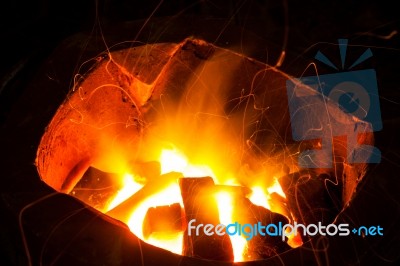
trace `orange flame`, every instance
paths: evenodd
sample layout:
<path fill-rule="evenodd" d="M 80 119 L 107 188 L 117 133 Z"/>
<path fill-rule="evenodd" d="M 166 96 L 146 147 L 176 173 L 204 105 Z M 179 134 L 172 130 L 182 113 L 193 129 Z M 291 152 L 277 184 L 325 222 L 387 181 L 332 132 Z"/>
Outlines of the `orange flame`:
<path fill-rule="evenodd" d="M 122 183 L 123 183 L 122 189 L 120 189 L 117 193 L 117 194 L 109 204 L 107 210 L 107 211 L 112 209 L 127 199 L 139 190 L 143 185 L 139 184 L 140 183 L 135 182 L 134 178 L 132 174 L 124 174 Z"/>
<path fill-rule="evenodd" d="M 148 243 L 165 249 L 178 254 L 182 254 L 183 242 L 183 232 L 169 233 L 154 233 L 145 240 L 142 230 L 142 226 L 147 210 L 151 207 L 179 203 L 183 206 L 179 185 L 177 183 L 173 183 L 160 192 L 151 196 L 134 209 L 127 223 L 130 229 L 134 234 Z M 211 176 L 218 183 L 212 170 L 208 167 L 204 165 L 191 165 L 185 155 L 176 149 L 162 149 L 159 159 L 161 166 L 161 174 L 165 174 L 171 172 L 179 172 L 188 177 L 198 177 Z M 276 178 L 273 185 L 266 189 L 260 186 L 253 186 L 250 200 L 255 204 L 270 209 L 271 193 L 276 193 L 285 198 L 285 195 Z M 111 209 L 123 202 L 144 186 L 136 182 L 133 174 L 125 174 L 123 177 L 123 187 L 110 203 L 108 209 Z M 217 201 L 220 223 L 225 224 L 234 223 L 232 216 L 234 207 L 232 195 L 228 192 L 219 192 L 215 194 Z M 247 240 L 242 236 L 230 236 L 234 255 L 234 262 L 245 261 L 244 254 L 247 245 Z M 227 184 L 236 183 L 230 179 L 225 182 Z"/>
<path fill-rule="evenodd" d="M 269 209 L 271 209 L 269 202 L 269 198 L 267 194 L 265 193 L 264 189 L 260 186 L 255 186 L 250 189 L 252 189 L 252 193 L 249 199 L 252 203 L 263 207 Z"/>
<path fill-rule="evenodd" d="M 178 254 L 182 254 L 182 250 L 183 236 L 182 232 L 166 234 L 158 233 L 160 234 L 153 234 L 147 239 L 144 238 L 142 230 L 142 226 L 147 210 L 151 207 L 155 207 L 161 205 L 169 205 L 175 203 L 179 203 L 183 206 L 182 200 L 180 195 L 180 191 L 178 183 L 172 184 L 162 191 L 152 196 L 138 206 L 131 215 L 129 220 L 128 225 L 130 229 L 134 234 L 148 243 L 165 249 Z"/>

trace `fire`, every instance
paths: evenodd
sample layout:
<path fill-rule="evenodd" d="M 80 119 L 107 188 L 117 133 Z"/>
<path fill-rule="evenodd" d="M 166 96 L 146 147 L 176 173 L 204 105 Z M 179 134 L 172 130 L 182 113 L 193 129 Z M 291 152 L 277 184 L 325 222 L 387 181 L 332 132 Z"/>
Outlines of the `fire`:
<path fill-rule="evenodd" d="M 284 211 L 271 196 L 271 194 L 275 193 L 279 195 L 281 197 L 285 199 L 286 199 L 286 196 L 282 189 L 282 188 L 279 183 L 277 178 L 273 178 L 274 181 L 270 187 L 266 188 L 266 189 L 261 186 L 258 185 L 251 187 L 252 193 L 249 199 L 255 204 L 275 212 L 281 213 L 288 216 L 288 214 L 284 212 Z"/>
<path fill-rule="evenodd" d="M 135 182 L 134 177 L 132 174 L 125 174 L 124 176 L 123 174 L 123 178 L 122 185 L 123 183 L 122 189 L 119 190 L 117 194 L 108 206 L 107 211 L 112 209 L 127 199 L 139 190 L 143 185 L 139 184 L 140 183 Z"/>
<path fill-rule="evenodd" d="M 274 178 L 274 181 L 273 185 L 267 188 L 268 193 L 271 194 L 275 192 L 276 193 L 284 198 L 286 198 L 286 196 L 282 189 L 281 185 L 279 183 L 277 178 Z"/>
<path fill-rule="evenodd" d="M 235 222 L 232 217 L 233 212 L 233 208 L 232 197 L 228 192 L 220 192 L 216 194 L 216 198 L 218 206 L 220 222 L 225 225 L 230 224 Z M 234 261 L 236 262 L 240 261 L 244 261 L 244 256 L 243 258 L 244 251 L 247 245 L 247 241 L 244 237 L 237 235 L 231 235 L 230 238 L 232 245 L 234 256 Z"/>
<path fill-rule="evenodd" d="M 130 229 L 134 234 L 148 243 L 165 249 L 178 254 L 182 254 L 183 244 L 183 232 L 153 233 L 147 238 L 144 237 L 142 227 L 148 208 L 164 205 L 170 205 L 176 203 L 183 205 L 179 186 L 177 182 L 173 182 L 160 192 L 152 195 L 137 206 L 129 216 L 127 223 Z M 217 184 L 219 183 L 215 176 L 214 172 L 208 167 L 204 165 L 197 165 L 191 164 L 186 156 L 177 149 L 163 149 L 160 154 L 159 159 L 161 167 L 161 174 L 166 174 L 172 172 L 178 172 L 182 173 L 184 177 L 198 177 L 211 176 Z M 256 186 L 252 187 L 252 193 L 249 199 L 255 204 L 271 210 L 271 199 L 270 194 L 276 193 L 285 199 L 285 195 L 276 178 L 273 183 L 270 187 L 265 189 L 261 186 Z M 136 182 L 134 174 L 125 174 L 122 178 L 123 185 L 109 205 L 107 210 L 110 210 L 122 203 L 142 188 L 143 184 Z M 233 210 L 234 206 L 233 199 L 233 195 L 226 191 L 219 191 L 214 195 L 217 202 L 220 223 L 227 225 L 235 222 L 233 218 Z M 246 239 L 243 236 L 236 235 L 229 236 L 232 244 L 235 263 L 236 262 L 245 260 L 244 255 L 247 245 Z M 224 185 L 238 184 L 233 179 L 227 179 Z"/>
<path fill-rule="evenodd" d="M 169 205 L 175 203 L 180 203 L 181 206 L 183 206 L 182 200 L 180 196 L 180 191 L 178 183 L 172 184 L 162 191 L 152 196 L 147 200 L 141 203 L 139 207 L 132 213 L 127 224 L 133 233 L 140 238 L 144 240 L 148 243 L 165 249 L 178 254 L 182 254 L 183 234 L 180 232 L 168 234 L 153 234 L 147 239 L 143 236 L 142 227 L 143 222 L 147 211 L 150 207 L 155 207 L 159 205 Z"/>
<path fill-rule="evenodd" d="M 151 207 L 155 207 L 159 205 L 166 205 L 175 203 L 179 203 L 183 207 L 182 199 L 180 195 L 180 189 L 177 183 L 173 183 L 162 191 L 150 197 L 139 205 L 132 213 L 127 223 L 130 229 L 134 234 L 148 243 L 165 249 L 178 254 L 182 254 L 183 236 L 183 232 L 172 233 L 166 234 L 160 233 L 152 234 L 147 240 L 143 235 L 142 226 L 147 210 Z M 189 164 L 187 158 L 177 149 L 172 150 L 163 149 L 159 159 L 161 166 L 161 174 L 165 174 L 171 172 L 180 172 L 184 174 L 184 176 L 196 177 L 207 176 L 214 176 L 214 175 L 210 168 L 201 165 L 199 166 Z M 108 206 L 108 211 L 119 205 L 143 187 L 143 185 L 136 182 L 132 174 L 125 174 L 122 179 L 123 186 Z"/>
<path fill-rule="evenodd" d="M 210 176 L 215 178 L 213 171 L 209 167 L 202 165 L 197 165 L 189 164 L 188 160 L 185 155 L 180 152 L 180 151 L 176 149 L 172 150 L 162 149 L 160 158 L 161 168 L 161 174 L 165 174 L 171 172 L 178 172 L 182 173 L 185 177 L 197 177 Z"/>
<path fill-rule="evenodd" d="M 181 172 L 187 167 L 188 163 L 187 158 L 177 150 L 162 150 L 160 158 L 161 166 L 161 173 L 163 174 L 174 171 Z"/>
<path fill-rule="evenodd" d="M 118 56 L 95 69 L 101 78 L 97 80 L 96 75 L 84 82 L 57 114 L 41 143 L 40 156 L 50 156 L 46 144 L 53 146 L 53 136 L 59 147 L 66 147 L 67 140 L 72 142 L 68 147 L 72 159 L 59 166 L 58 159 L 63 159 L 64 151 L 56 146 L 54 157 L 57 161 L 54 167 L 43 165 L 41 157 L 37 157 L 38 169 L 44 177 L 56 171 L 62 177 L 75 172 L 81 161 L 103 172 L 120 175 L 121 187 L 105 209 L 106 213 L 125 222 L 136 236 L 154 245 L 182 255 L 183 233 L 143 233 L 143 224 L 149 208 L 171 204 L 183 206 L 179 184 L 170 180 L 162 185 L 146 191 L 147 185 L 159 182 L 158 177 L 176 172 L 185 177 L 212 177 L 214 184 L 227 186 L 243 186 L 241 198 L 253 191 L 249 199 L 255 204 L 287 216 L 285 196 L 277 180 L 271 178 L 278 173 L 279 164 L 291 164 L 291 156 L 280 156 L 275 148 L 269 151 L 270 141 L 279 140 L 280 124 L 276 129 L 273 123 L 285 121 L 269 112 L 275 108 L 275 97 L 280 95 L 270 77 L 269 67 L 244 57 L 196 40 L 188 40 L 170 48 L 160 48 L 159 54 L 166 54 L 169 60 L 154 61 L 151 53 L 128 60 L 141 60 L 134 67 L 136 73 L 142 73 L 141 67 L 144 62 L 150 63 L 143 70 L 143 75 L 129 73 L 126 63 L 117 64 Z M 216 193 L 219 221 L 226 224 L 234 222 L 232 216 L 236 192 L 226 191 L 222 194 Z M 231 237 L 235 261 L 241 261 L 247 246 L 246 240 L 241 237 Z M 144 167 L 147 171 L 135 167 L 143 162 L 156 163 L 160 168 Z M 59 190 L 65 185 L 56 177 L 52 185 Z M 274 182 L 266 187 L 259 179 L 267 179 Z M 113 72 L 118 73 L 118 78 L 111 77 Z M 273 69 L 271 77 L 275 77 L 277 71 Z M 171 142 L 179 148 L 170 148 Z M 155 61 L 155 67 L 148 67 Z M 78 182 L 78 173 L 74 179 Z M 98 110 L 104 111 L 99 115 Z M 110 73 L 108 67 L 113 69 Z"/>
<path fill-rule="evenodd" d="M 127 223 L 130 229 L 134 234 L 148 243 L 168 250 L 175 253 L 180 254 L 182 253 L 182 244 L 183 236 L 182 232 L 178 232 L 175 234 L 156 234 L 152 235 L 147 239 L 144 238 L 142 230 L 142 225 L 147 211 L 150 207 L 154 207 L 158 205 L 166 205 L 176 203 L 183 205 L 178 184 L 173 183 L 169 186 L 159 193 L 152 196 L 140 204 L 132 213 Z M 143 185 L 136 182 L 131 174 L 125 174 L 123 177 L 123 186 L 121 190 L 119 190 L 117 194 L 108 206 L 108 210 L 110 210 L 117 206 L 124 201 L 137 192 Z"/>
<path fill-rule="evenodd" d="M 255 204 L 266 208 L 268 209 L 272 209 L 271 208 L 269 204 L 269 198 L 262 187 L 258 186 L 254 186 L 253 188 L 252 186 L 252 193 L 249 199 Z"/>

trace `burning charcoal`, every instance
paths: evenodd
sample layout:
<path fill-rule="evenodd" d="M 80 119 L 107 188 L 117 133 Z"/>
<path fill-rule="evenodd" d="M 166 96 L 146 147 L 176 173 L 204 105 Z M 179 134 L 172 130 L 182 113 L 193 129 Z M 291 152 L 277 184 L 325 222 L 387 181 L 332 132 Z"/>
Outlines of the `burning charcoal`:
<path fill-rule="evenodd" d="M 146 239 L 153 233 L 157 232 L 166 233 L 181 231 L 183 230 L 182 212 L 181 207 L 179 203 L 174 204 L 165 206 L 161 206 L 153 207 L 149 208 L 144 219 L 143 226 L 143 235 Z"/>
<path fill-rule="evenodd" d="M 126 223 L 128 223 L 131 214 L 139 205 L 141 203 L 148 198 L 157 192 L 161 191 L 169 185 L 177 180 L 177 179 L 182 177 L 182 174 L 175 172 L 171 172 L 166 174 L 162 175 L 157 178 L 152 178 L 147 180 L 146 184 L 138 191 L 126 200 L 114 208 L 107 212 L 108 215 Z"/>
<path fill-rule="evenodd" d="M 254 204 L 247 198 L 235 195 L 235 201 L 234 218 L 240 225 L 248 224 L 253 225 L 255 224 L 265 226 L 272 224 L 276 225 L 278 227 L 280 222 L 283 225 L 288 223 L 288 219 L 284 216 L 280 214 L 272 212 L 265 208 Z M 271 236 L 267 234 L 263 235 L 255 231 L 253 226 L 251 229 L 251 239 L 248 240 L 247 245 L 247 249 L 244 255 L 248 260 L 252 260 L 263 259 L 271 257 L 291 249 L 290 246 L 286 243 L 287 239 L 282 240 L 281 235 Z M 265 229 L 261 231 L 265 232 Z"/>
<path fill-rule="evenodd" d="M 202 178 L 184 178 L 180 179 L 180 187 L 185 210 L 186 223 L 195 219 L 196 221 L 191 225 L 196 226 L 200 224 L 211 224 L 215 226 L 219 223 L 219 215 L 216 201 L 215 200 L 213 190 L 215 190 L 214 183 L 211 177 L 206 177 Z M 183 255 L 212 260 L 225 261 L 233 261 L 233 252 L 231 243 L 228 235 L 222 235 L 222 236 L 215 234 L 209 236 L 204 233 L 204 230 L 200 230 L 198 235 L 194 232 L 189 233 L 188 229 L 186 229 L 184 234 Z"/>
<path fill-rule="evenodd" d="M 119 188 L 118 181 L 121 180 L 120 174 L 115 173 L 105 172 L 91 166 L 90 166 L 82 176 L 69 194 L 73 195 L 87 204 L 97 209 L 102 210 L 106 207 L 107 201 Z M 130 171 L 135 174 L 135 181 L 139 183 L 145 184 L 152 180 L 156 179 L 160 177 L 161 167 L 159 162 L 153 161 L 148 162 L 132 163 Z"/>
<path fill-rule="evenodd" d="M 338 194 L 340 190 L 339 186 L 331 185 L 331 182 L 327 182 L 330 178 L 328 175 L 324 174 L 317 176 L 310 172 L 303 171 L 290 174 L 279 179 L 279 181 L 286 195 L 289 208 L 297 222 L 306 225 L 311 224 L 318 224 L 320 221 L 324 226 L 332 222 L 338 213 L 340 208 L 340 202 Z"/>

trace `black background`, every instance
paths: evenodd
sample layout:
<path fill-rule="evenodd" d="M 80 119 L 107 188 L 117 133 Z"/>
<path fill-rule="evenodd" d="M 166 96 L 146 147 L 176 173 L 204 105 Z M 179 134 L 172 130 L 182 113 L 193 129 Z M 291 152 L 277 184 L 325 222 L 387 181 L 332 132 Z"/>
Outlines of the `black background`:
<path fill-rule="evenodd" d="M 377 73 L 383 124 L 383 130 L 376 133 L 376 145 L 382 152 L 382 163 L 372 166 L 360 186 L 352 207 L 339 218 L 360 225 L 381 225 L 384 229 L 384 237 L 351 240 L 341 239 L 334 242 L 322 266 L 330 262 L 334 265 L 395 265 L 399 263 L 400 252 L 400 190 L 400 149 L 398 132 L 400 121 L 400 91 L 398 77 L 400 53 L 400 10 L 390 1 L 242 1 L 234 0 L 196 1 L 146 1 L 146 5 L 139 1 L 116 0 L 88 1 L 9 1 L 3 2 L 0 8 L 1 55 L 0 76 L 1 176 L 1 191 L 3 195 L 16 189 L 13 173 L 25 167 L 32 167 L 38 140 L 56 107 L 63 99 L 71 86 L 73 77 L 81 63 L 116 43 L 126 40 L 138 40 L 144 42 L 179 41 L 189 36 L 199 37 L 223 47 L 231 48 L 272 65 L 276 63 L 282 49 L 286 49 L 286 57 L 280 69 L 292 75 L 313 74 L 313 69 L 306 66 L 311 63 L 317 50 L 323 51 L 334 63 L 339 64 L 339 55 L 336 44 L 338 38 L 349 38 L 348 62 L 353 62 L 366 48 L 371 48 L 374 56 L 361 65 L 360 69 L 374 68 Z M 40 95 L 43 104 L 48 104 L 48 111 L 34 131 L 28 131 L 24 127 L 35 115 L 33 107 L 26 107 L 29 97 L 25 95 L 25 89 L 33 79 L 46 79 L 56 83 L 61 88 L 54 96 Z M 12 229 L 4 218 L 1 224 L 0 255 L 12 257 L 14 244 L 10 240 L 7 231 Z M 61 50 L 68 51 L 65 61 L 55 60 L 54 66 L 48 63 Z M 320 73 L 333 72 L 327 67 L 317 62 Z M 18 180 L 19 185 L 29 187 L 29 182 Z M 291 262 L 290 265 L 297 265 L 301 262 Z M 41 67 L 47 62 L 46 68 Z"/>

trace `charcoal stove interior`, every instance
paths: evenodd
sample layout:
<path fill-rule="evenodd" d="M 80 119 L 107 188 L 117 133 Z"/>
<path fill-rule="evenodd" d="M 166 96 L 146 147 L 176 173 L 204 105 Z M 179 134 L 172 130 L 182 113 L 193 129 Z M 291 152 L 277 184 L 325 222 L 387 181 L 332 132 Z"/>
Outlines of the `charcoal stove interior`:
<path fill-rule="evenodd" d="M 203 24 L 194 31 L 214 44 L 187 37 L 188 31 L 165 30 L 172 25 L 162 25 L 167 20 L 161 19 L 152 24 L 164 29 L 163 42 L 157 41 L 158 32 L 142 43 L 112 46 L 108 52 L 99 55 L 98 50 L 85 59 L 94 59 L 82 65 L 78 76 L 68 86 L 68 69 L 78 68 L 66 56 L 75 42 L 79 48 L 75 53 L 104 45 L 102 40 L 94 41 L 89 49 L 83 41 L 91 38 L 83 34 L 67 39 L 37 73 L 47 73 L 44 78 L 35 78 L 17 102 L 6 123 L 2 135 L 5 149 L 11 151 L 2 160 L 5 178 L 2 210 L 5 214 L 1 224 L 10 230 L 3 232 L 2 251 L 7 265 L 26 265 L 40 263 L 47 265 L 98 265 L 103 263 L 122 265 L 232 265 L 220 258 L 188 254 L 181 256 L 147 243 L 127 226 L 127 221 L 117 216 L 110 218 L 102 208 L 108 197 L 113 198 L 121 185 L 121 172 L 115 171 L 115 163 L 132 166 L 135 172 L 149 172 L 162 166 L 154 154 L 137 163 L 137 151 L 143 151 L 143 146 L 138 147 L 149 124 L 160 118 L 153 112 L 160 109 L 161 96 L 167 95 L 167 105 L 175 106 L 176 101 L 187 92 L 181 85 L 190 82 L 194 73 L 208 61 L 222 58 L 226 65 L 220 64 L 227 71 L 221 76 L 238 79 L 230 87 L 230 94 L 224 94 L 224 103 L 232 102 L 221 108 L 229 114 L 236 114 L 245 124 L 254 126 L 241 134 L 240 140 L 252 140 L 243 144 L 250 159 L 250 170 L 269 168 L 273 174 L 265 176 L 269 188 L 274 177 L 279 177 L 279 184 L 285 195 L 283 206 L 290 209 L 290 218 L 304 223 L 323 222 L 346 222 L 361 225 L 363 220 L 374 224 L 383 223 L 384 228 L 392 228 L 388 213 L 375 201 L 368 200 L 368 194 L 380 197 L 382 191 L 389 192 L 387 188 L 380 188 L 379 182 L 361 180 L 367 171 L 366 164 L 347 164 L 346 138 L 334 138 L 334 168 L 298 169 L 298 152 L 310 149 L 320 149 L 319 141 L 297 142 L 292 140 L 287 102 L 286 80 L 291 78 L 284 73 L 246 56 L 256 49 L 254 43 L 264 41 L 258 36 L 242 32 L 241 41 L 252 39 L 243 46 L 231 44 L 208 34 Z M 312 237 L 302 239 L 302 245 L 279 250 L 241 264 L 252 265 L 263 265 L 268 262 L 272 265 L 324 265 L 326 261 L 333 263 L 380 262 L 391 263 L 396 260 L 396 245 L 369 238 Z M 228 185 L 214 181 L 218 185 L 244 189 L 247 197 L 251 198 L 251 184 L 242 181 L 250 176 L 247 172 L 241 180 Z M 177 68 L 181 62 L 180 72 L 170 68 L 161 83 L 153 83 L 171 57 Z M 148 60 L 156 53 L 155 62 L 145 76 L 136 76 L 138 67 L 147 68 L 147 64 L 140 65 L 137 59 Z M 399 170 L 387 161 L 373 173 L 385 176 Z M 123 88 L 127 92 L 109 93 L 96 89 L 99 84 L 112 84 Z M 245 101 L 234 101 L 249 95 L 249 88 L 257 96 L 250 100 L 252 112 L 247 117 Z M 277 61 L 281 45 L 268 45 L 273 64 Z M 111 28 L 115 35 L 132 28 L 132 24 L 128 23 Z M 373 134 L 363 134 L 358 143 L 373 144 Z M 378 215 L 362 214 L 365 204 L 376 213 L 383 213 L 381 222 Z M 111 187 L 109 194 L 94 193 L 93 188 L 104 188 L 105 184 Z M 250 133 L 272 125 L 274 129 L 267 132 L 260 131 L 253 140 Z M 271 158 L 267 166 L 258 168 L 260 159 Z M 122 36 L 118 42 L 131 40 L 138 36 Z M 115 136 L 108 147 L 103 145 L 110 135 Z M 221 26 L 217 20 L 199 23 Z M 55 90 L 56 83 L 65 87 L 62 92 Z M 216 87 L 211 79 L 206 87 Z M 149 84 L 153 84 L 154 94 L 149 92 Z M 392 108 L 390 104 L 385 105 L 387 114 Z M 388 202 L 390 209 L 396 211 L 396 206 Z M 361 196 L 354 198 L 360 189 L 364 191 Z M 81 100 L 100 98 L 90 103 Z M 136 89 L 130 87 L 137 77 Z M 172 56 L 172 49 L 182 58 Z M 152 104 L 146 105 L 148 95 Z M 141 48 L 153 53 L 142 53 Z M 110 168 L 109 157 L 114 157 Z M 176 24 L 185 24 L 184 18 Z M 370 184 L 366 189 L 362 183 Z M 140 32 L 140 24 L 135 33 Z M 264 110 L 258 106 L 269 107 Z M 107 159 L 101 158 L 106 153 Z"/>
<path fill-rule="evenodd" d="M 264 224 L 293 223 L 329 225 L 349 202 L 355 189 L 365 172 L 366 163 L 349 164 L 353 151 L 346 149 L 347 139 L 333 138 L 333 152 L 324 153 L 323 140 L 329 138 L 332 130 L 322 113 L 309 113 L 308 118 L 317 120 L 324 135 L 321 140 L 300 143 L 290 140 L 290 120 L 286 82 L 292 80 L 300 94 L 312 89 L 276 69 L 229 50 L 223 49 L 198 39 L 186 39 L 179 43 L 149 44 L 115 51 L 97 57 L 97 61 L 88 73 L 78 76 L 73 88 L 49 124 L 39 146 L 36 162 L 41 179 L 57 191 L 72 195 L 98 210 L 127 224 L 135 235 L 151 244 L 162 247 L 179 254 L 200 259 L 227 261 L 254 261 L 277 256 L 299 246 L 310 239 L 300 233 L 295 237 L 246 237 L 210 237 L 190 234 L 188 224 L 194 219 L 193 226 L 209 223 L 215 226 L 220 223 L 256 224 L 260 221 Z M 321 97 L 321 104 L 328 107 L 328 118 L 346 120 L 343 126 L 348 136 L 355 134 L 358 138 L 358 149 L 374 142 L 367 124 L 344 112 L 328 100 Z M 302 158 L 298 155 L 307 148 L 321 151 L 311 159 L 323 162 L 333 160 L 333 166 L 310 169 L 299 168 L 299 164 L 311 156 Z"/>

